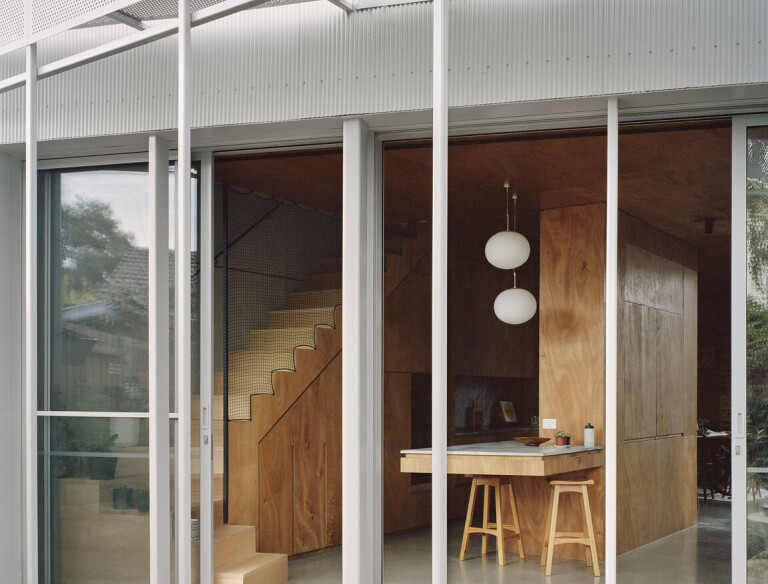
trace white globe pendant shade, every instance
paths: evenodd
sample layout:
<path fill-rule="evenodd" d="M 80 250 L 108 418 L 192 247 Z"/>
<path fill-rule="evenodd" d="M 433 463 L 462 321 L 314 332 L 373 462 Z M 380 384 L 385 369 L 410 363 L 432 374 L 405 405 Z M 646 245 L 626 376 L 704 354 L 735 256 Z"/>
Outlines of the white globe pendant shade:
<path fill-rule="evenodd" d="M 518 267 L 525 263 L 530 254 L 530 245 L 527 239 L 521 234 L 515 231 L 503 231 L 495 234 L 488 241 L 485 247 L 485 255 L 490 264 L 499 269 L 513 269 Z"/>
<path fill-rule="evenodd" d="M 494 310 L 497 317 L 502 321 L 508 324 L 521 324 L 527 322 L 535 315 L 537 307 L 537 302 L 534 296 L 526 290 L 519 288 L 511 288 L 500 293 L 496 298 L 494 304 Z"/>

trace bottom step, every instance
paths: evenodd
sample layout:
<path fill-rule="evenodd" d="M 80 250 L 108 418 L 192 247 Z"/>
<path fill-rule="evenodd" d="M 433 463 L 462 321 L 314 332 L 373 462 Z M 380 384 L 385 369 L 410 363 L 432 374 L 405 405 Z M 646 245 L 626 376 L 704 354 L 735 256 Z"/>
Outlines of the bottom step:
<path fill-rule="evenodd" d="M 288 580 L 288 563 L 286 554 L 256 553 L 246 559 L 216 567 L 214 580 L 215 584 L 282 584 Z"/>

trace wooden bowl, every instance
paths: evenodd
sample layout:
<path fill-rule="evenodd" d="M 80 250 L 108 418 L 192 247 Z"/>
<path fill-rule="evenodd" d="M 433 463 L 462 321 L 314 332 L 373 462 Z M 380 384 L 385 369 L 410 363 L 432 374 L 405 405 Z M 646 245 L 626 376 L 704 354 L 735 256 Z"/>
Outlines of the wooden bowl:
<path fill-rule="evenodd" d="M 551 438 L 543 437 L 516 437 L 513 439 L 527 446 L 538 446 L 542 444 L 551 440 Z"/>

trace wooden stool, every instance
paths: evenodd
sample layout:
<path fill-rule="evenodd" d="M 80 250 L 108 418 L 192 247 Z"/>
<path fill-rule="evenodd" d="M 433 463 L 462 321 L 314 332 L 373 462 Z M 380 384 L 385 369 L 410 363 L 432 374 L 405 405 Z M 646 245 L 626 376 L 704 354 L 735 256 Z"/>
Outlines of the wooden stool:
<path fill-rule="evenodd" d="M 520 559 L 525 558 L 525 554 L 512 484 L 509 480 L 510 494 L 509 503 L 513 521 L 513 525 L 503 523 L 503 510 L 500 491 L 502 477 L 482 476 L 473 476 L 467 514 L 460 555 L 460 560 L 465 560 L 466 551 L 470 537 L 474 535 L 482 535 L 482 555 L 487 554 L 487 540 L 489 535 L 496 537 L 497 545 L 498 562 L 502 567 L 505 563 L 505 542 L 514 539 L 518 539 L 518 548 Z M 478 486 L 484 486 L 483 527 L 471 527 Z M 495 491 L 495 501 L 496 523 L 489 523 L 489 490 L 492 486 Z M 510 533 L 505 535 L 505 531 Z"/>
<path fill-rule="evenodd" d="M 544 566 L 546 562 L 545 576 L 550 576 L 553 558 L 554 545 L 570 543 L 586 545 L 586 564 L 593 567 L 595 577 L 599 577 L 600 573 L 588 495 L 587 486 L 595 483 L 590 479 L 574 479 L 572 480 L 553 480 L 549 482 L 550 488 L 550 501 L 547 515 L 545 536 L 541 556 L 540 565 Z M 581 493 L 582 526 L 583 532 L 556 532 L 560 494 L 568 492 Z"/>

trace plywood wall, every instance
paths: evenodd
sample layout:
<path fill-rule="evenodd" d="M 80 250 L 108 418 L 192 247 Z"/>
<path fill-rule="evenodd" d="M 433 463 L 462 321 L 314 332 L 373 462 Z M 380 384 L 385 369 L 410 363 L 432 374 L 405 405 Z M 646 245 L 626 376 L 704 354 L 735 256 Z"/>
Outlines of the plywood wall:
<path fill-rule="evenodd" d="M 619 225 L 619 252 L 618 442 L 617 544 L 619 554 L 680 530 L 696 523 L 696 431 L 697 281 L 695 248 L 622 212 Z"/>
<path fill-rule="evenodd" d="M 596 444 L 604 444 L 604 360 L 605 342 L 604 317 L 605 239 L 605 207 L 603 203 L 541 211 L 541 244 L 539 319 L 539 418 L 555 418 L 559 429 L 565 430 L 575 443 L 583 443 L 584 426 L 590 421 L 595 427 Z M 603 558 L 604 536 L 604 472 L 601 468 L 585 473 L 596 482 L 589 492 L 599 558 Z M 527 512 L 539 518 L 545 511 L 548 492 L 545 479 L 528 479 L 524 482 Z M 568 531 L 568 522 L 572 522 L 574 530 L 579 529 L 580 510 L 575 499 L 566 503 L 562 515 L 568 519 L 561 525 Z M 555 554 L 570 557 L 583 557 L 583 549 L 576 546 L 558 546 Z M 540 542 L 540 535 L 535 529 L 529 536 L 532 544 Z M 555 431 L 541 429 L 540 435 L 552 436 Z"/>

